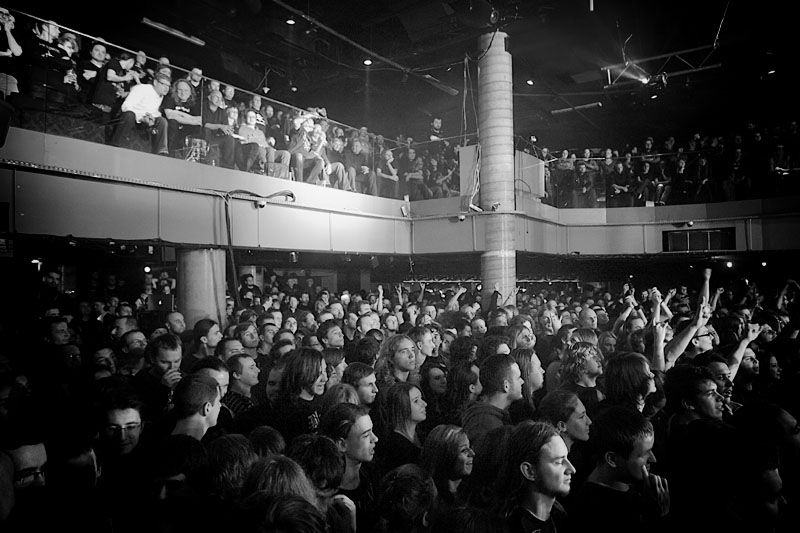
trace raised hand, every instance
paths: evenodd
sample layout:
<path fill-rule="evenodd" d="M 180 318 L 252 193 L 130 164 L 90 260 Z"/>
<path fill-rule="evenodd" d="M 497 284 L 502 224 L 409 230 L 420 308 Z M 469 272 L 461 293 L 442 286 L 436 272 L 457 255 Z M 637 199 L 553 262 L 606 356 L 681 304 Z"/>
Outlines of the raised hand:
<path fill-rule="evenodd" d="M 666 516 L 669 512 L 670 508 L 670 497 L 668 483 L 666 478 L 653 474 L 649 473 L 646 466 L 643 464 L 642 469 L 644 494 L 655 503 L 660 517 Z"/>

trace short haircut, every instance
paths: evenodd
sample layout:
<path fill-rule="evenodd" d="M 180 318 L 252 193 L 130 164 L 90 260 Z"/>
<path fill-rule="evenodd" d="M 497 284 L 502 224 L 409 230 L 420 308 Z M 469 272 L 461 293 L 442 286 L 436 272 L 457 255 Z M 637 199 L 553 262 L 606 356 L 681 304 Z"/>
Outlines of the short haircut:
<path fill-rule="evenodd" d="M 326 346 L 323 340 L 327 335 L 329 331 L 335 328 L 340 328 L 339 324 L 334 320 L 328 320 L 319 325 L 316 332 L 318 338 L 320 342 L 324 346 Z"/>
<path fill-rule="evenodd" d="M 248 470 L 258 457 L 247 437 L 240 434 L 227 434 L 218 437 L 208 443 L 208 462 L 211 486 L 215 494 L 224 499 L 229 501 L 238 495 L 238 490 L 241 485 Z"/>
<path fill-rule="evenodd" d="M 282 393 L 287 399 L 292 400 L 299 396 L 302 391 L 310 388 L 319 377 L 324 361 L 322 353 L 310 348 L 301 348 L 295 350 L 288 355 L 285 369 L 283 373 L 281 387 Z"/>
<path fill-rule="evenodd" d="M 478 361 L 482 362 L 489 357 L 496 355 L 498 347 L 503 344 L 510 346 L 510 340 L 507 336 L 501 335 L 487 335 L 482 341 L 479 350 L 478 357 Z"/>
<path fill-rule="evenodd" d="M 346 403 L 342 403 L 337 405 L 321 417 L 318 429 L 318 434 L 327 436 L 336 441 L 347 438 L 350 431 L 359 417 L 370 414 L 368 409 L 362 406 Z"/>
<path fill-rule="evenodd" d="M 277 495 L 284 494 L 290 494 L 302 497 L 311 502 L 316 502 L 316 494 L 313 486 L 300 465 L 293 460 L 283 455 L 275 455 L 259 459 L 253 463 L 245 476 L 241 489 L 241 495 L 245 498 L 257 492 L 262 491 Z"/>
<path fill-rule="evenodd" d="M 417 326 L 408 331 L 407 335 L 415 344 L 422 341 L 424 338 L 426 333 L 431 333 L 431 329 L 427 326 Z"/>
<path fill-rule="evenodd" d="M 252 524 L 251 531 L 290 531 L 294 533 L 321 533 L 327 530 L 325 516 L 308 500 L 304 497 L 292 494 L 274 494 L 264 491 L 258 491 L 245 499 L 241 504 L 248 524 Z"/>
<path fill-rule="evenodd" d="M 225 349 L 227 343 L 234 341 L 239 341 L 235 338 L 223 338 L 217 345 L 214 352 L 214 356 L 222 360 Z"/>
<path fill-rule="evenodd" d="M 327 374 L 330 378 L 336 367 L 344 361 L 344 351 L 340 348 L 331 347 L 329 348 L 325 347 L 322 351 L 323 356 L 326 362 L 327 367 L 326 368 Z"/>
<path fill-rule="evenodd" d="M 377 503 L 379 515 L 386 525 L 385 531 L 390 532 L 421 531 L 426 529 L 423 522 L 426 515 L 433 507 L 435 495 L 428 473 L 415 464 L 404 464 L 390 471 L 382 478 L 380 485 L 380 496 Z"/>
<path fill-rule="evenodd" d="M 591 443 L 598 461 L 602 461 L 604 453 L 611 452 L 627 458 L 633 451 L 637 440 L 654 435 L 654 429 L 649 420 L 637 410 L 619 406 L 613 406 L 602 412 L 592 427 L 592 436 Z"/>
<path fill-rule="evenodd" d="M 338 489 L 345 472 L 345 459 L 335 442 L 328 436 L 312 434 L 301 434 L 293 440 L 288 450 L 287 455 L 298 463 L 303 469 L 311 482 L 318 491 L 323 491 L 333 489 Z"/>
<path fill-rule="evenodd" d="M 251 356 L 247 354 L 233 354 L 225 363 L 227 368 L 231 375 L 231 377 L 233 373 L 241 374 L 244 367 L 243 360 L 247 358 L 251 358 Z"/>
<path fill-rule="evenodd" d="M 705 366 L 701 367 L 689 365 L 677 365 L 672 368 L 665 374 L 664 387 L 664 393 L 666 398 L 666 402 L 665 410 L 670 413 L 679 413 L 685 410 L 684 402 L 694 406 L 698 390 L 698 386 L 704 381 L 714 381 L 712 373 Z"/>
<path fill-rule="evenodd" d="M 347 356 L 348 364 L 362 363 L 370 366 L 374 365 L 381 349 L 381 343 L 372 337 L 365 337 L 360 339 L 353 345 L 351 343 L 352 348 L 348 349 Z"/>
<path fill-rule="evenodd" d="M 209 376 L 202 374 L 190 374 L 181 379 L 175 387 L 173 396 L 174 410 L 178 419 L 187 418 L 195 414 L 201 413 L 203 408 L 206 403 L 214 403 L 219 396 L 220 392 L 217 381 Z"/>
<path fill-rule="evenodd" d="M 235 328 L 232 335 L 234 339 L 241 341 L 243 334 L 251 327 L 257 330 L 257 328 L 254 323 L 248 321 L 245 322 L 240 322 Z"/>
<path fill-rule="evenodd" d="M 262 457 L 278 454 L 283 454 L 286 447 L 285 441 L 281 433 L 277 430 L 269 426 L 258 426 L 250 431 L 248 437 L 255 453 Z"/>
<path fill-rule="evenodd" d="M 342 382 L 350 385 L 358 388 L 360 380 L 375 373 L 375 369 L 370 365 L 360 362 L 355 362 L 348 365 L 343 374 Z"/>
<path fill-rule="evenodd" d="M 473 353 L 477 345 L 474 339 L 470 336 L 461 336 L 454 339 L 450 345 L 450 359 L 452 364 L 455 365 L 461 362 L 470 362 L 473 358 Z"/>
<path fill-rule="evenodd" d="M 484 360 L 480 367 L 480 380 L 483 387 L 483 393 L 487 396 L 505 391 L 504 390 L 504 382 L 511 379 L 511 367 L 516 363 L 514 359 L 507 355 L 491 355 Z"/>
<path fill-rule="evenodd" d="M 563 388 L 559 388 L 548 393 L 542 399 L 537 406 L 535 415 L 537 420 L 551 423 L 555 426 L 559 422 L 566 422 L 575 410 L 579 399 L 576 393 Z"/>
<path fill-rule="evenodd" d="M 337 383 L 326 390 L 322 397 L 321 403 L 319 407 L 319 412 L 323 414 L 340 403 L 346 403 L 359 404 L 360 402 L 358 394 L 355 388 L 351 385 L 344 383 Z"/>
<path fill-rule="evenodd" d="M 170 333 L 165 333 L 154 338 L 149 344 L 150 353 L 152 358 L 155 358 L 161 350 L 174 351 L 181 349 L 181 343 L 180 339 L 177 335 Z"/>
<path fill-rule="evenodd" d="M 201 370 L 213 370 L 219 372 L 224 372 L 229 373 L 229 370 L 225 363 L 220 358 L 216 357 L 204 357 L 195 364 L 191 373 L 195 373 Z"/>
<path fill-rule="evenodd" d="M 387 430 L 392 431 L 399 428 L 404 428 L 406 423 L 411 415 L 411 409 L 410 394 L 413 389 L 418 389 L 421 391 L 417 385 L 406 382 L 399 382 L 390 386 L 383 397 L 382 408 Z"/>
<path fill-rule="evenodd" d="M 210 330 L 213 326 L 219 324 L 213 320 L 208 318 L 204 318 L 197 321 L 193 329 L 193 340 L 196 347 L 200 345 L 202 337 L 207 337 Z"/>

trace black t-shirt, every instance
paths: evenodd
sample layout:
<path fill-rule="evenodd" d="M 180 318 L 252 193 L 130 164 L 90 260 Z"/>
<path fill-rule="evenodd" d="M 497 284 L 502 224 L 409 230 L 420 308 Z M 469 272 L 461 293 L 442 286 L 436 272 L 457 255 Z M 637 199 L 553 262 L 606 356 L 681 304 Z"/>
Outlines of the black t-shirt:
<path fill-rule="evenodd" d="M 632 488 L 624 492 L 591 482 L 587 482 L 577 493 L 570 508 L 570 519 L 571 529 L 575 531 L 612 531 L 622 533 L 635 533 L 643 531 L 651 531 L 657 517 L 651 512 L 648 516 L 646 502 L 639 493 Z"/>
<path fill-rule="evenodd" d="M 202 125 L 211 124 L 220 124 L 227 125 L 228 121 L 227 114 L 225 110 L 219 107 L 214 111 L 211 110 L 207 101 L 203 106 L 202 111 Z M 206 135 L 224 135 L 218 130 L 209 130 L 205 130 Z"/>
<path fill-rule="evenodd" d="M 339 489 L 338 494 L 346 496 L 352 500 L 356 508 L 357 532 L 372 532 L 379 518 L 377 506 L 377 497 L 376 493 L 377 481 L 374 477 L 374 471 L 371 466 L 367 464 L 363 464 L 359 472 L 359 486 L 354 489 L 347 490 L 343 489 Z"/>

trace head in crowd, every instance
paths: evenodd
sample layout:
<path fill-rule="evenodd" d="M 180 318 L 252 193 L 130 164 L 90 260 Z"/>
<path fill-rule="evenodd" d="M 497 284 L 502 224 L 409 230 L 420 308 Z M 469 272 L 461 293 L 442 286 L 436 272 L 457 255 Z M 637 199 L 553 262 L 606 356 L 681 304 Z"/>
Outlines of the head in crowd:
<path fill-rule="evenodd" d="M 427 531 L 431 521 L 431 514 L 437 494 L 437 489 L 427 472 L 415 464 L 405 464 L 390 471 L 382 479 L 380 485 L 380 495 L 378 503 L 378 510 L 381 517 L 383 530 L 387 532 L 420 532 Z"/>
<path fill-rule="evenodd" d="M 426 420 L 427 412 L 427 403 L 423 398 L 421 390 L 415 385 L 405 382 L 398 382 L 388 388 L 383 406 L 383 412 L 386 423 L 387 429 L 391 431 L 396 431 L 414 438 L 416 425 Z"/>
<path fill-rule="evenodd" d="M 182 378 L 175 387 L 173 398 L 173 408 L 175 415 L 179 420 L 186 419 L 196 419 L 202 422 L 206 429 L 216 425 L 221 406 L 220 388 L 217 382 L 211 377 L 201 374 L 191 374 Z"/>
<path fill-rule="evenodd" d="M 232 355 L 244 353 L 244 348 L 242 344 L 238 339 L 228 338 L 223 338 L 218 343 L 214 351 L 215 356 L 224 362 L 232 356 Z"/>
<path fill-rule="evenodd" d="M 301 497 L 316 507 L 318 503 L 314 488 L 301 466 L 291 459 L 283 455 L 274 455 L 269 457 L 258 459 L 250 466 L 244 478 L 241 489 L 241 498 L 246 498 L 258 492 L 266 492 L 272 495 L 292 495 Z"/>
<path fill-rule="evenodd" d="M 563 497 L 569 494 L 572 474 L 576 471 L 567 458 L 568 450 L 566 445 L 555 427 L 545 422 L 523 422 L 515 427 L 512 432 L 506 460 L 496 486 L 497 499 L 495 506 L 502 516 L 506 516 L 525 502 L 528 504 L 541 502 L 551 507 L 556 497 Z"/>
<path fill-rule="evenodd" d="M 216 348 L 223 336 L 218 323 L 211 319 L 202 319 L 195 323 L 193 330 L 193 340 L 195 352 L 199 354 L 202 350 L 203 355 L 210 355 L 214 354 Z"/>
<path fill-rule="evenodd" d="M 562 383 L 576 384 L 580 384 L 587 387 L 595 386 L 597 378 L 603 374 L 603 357 L 596 345 L 586 342 L 577 342 L 570 347 L 565 357 L 562 361 L 560 369 Z"/>
<path fill-rule="evenodd" d="M 494 355 L 506 355 L 510 354 L 511 350 L 509 346 L 510 342 L 509 338 L 503 335 L 487 335 L 482 341 L 479 349 L 478 358 L 479 366 L 487 358 Z"/>
<path fill-rule="evenodd" d="M 415 343 L 407 335 L 399 334 L 392 337 L 383 343 L 375 368 L 380 381 L 387 379 L 391 381 L 398 379 L 398 376 L 407 376 L 409 372 L 415 369 L 417 361 Z"/>
<path fill-rule="evenodd" d="M 598 419 L 591 441 L 592 448 L 597 461 L 597 469 L 606 472 L 609 478 L 616 482 L 629 484 L 642 481 L 644 477 L 648 475 L 650 464 L 657 461 L 652 451 L 654 442 L 654 430 L 650 421 L 637 411 L 625 407 L 615 406 L 605 411 Z"/>
<path fill-rule="evenodd" d="M 152 340 L 149 346 L 151 367 L 150 372 L 157 377 L 161 377 L 168 373 L 180 373 L 180 366 L 182 359 L 182 348 L 179 337 L 170 333 L 165 333 Z"/>
<path fill-rule="evenodd" d="M 688 365 L 679 365 L 670 369 L 666 374 L 664 384 L 664 391 L 666 398 L 666 409 L 669 413 L 679 415 L 683 420 L 688 421 L 703 419 L 721 420 L 723 415 L 724 397 L 718 393 L 713 374 L 707 368 Z"/>
<path fill-rule="evenodd" d="M 457 489 L 461 481 L 472 473 L 475 454 L 470 445 L 469 439 L 464 431 L 460 427 L 452 425 L 437 425 L 427 436 L 420 455 L 419 464 L 433 479 L 440 497 L 447 502 L 454 502 Z"/>
<path fill-rule="evenodd" d="M 208 443 L 208 462 L 212 492 L 225 501 L 233 501 L 239 497 L 245 477 L 252 464 L 258 459 L 258 455 L 254 450 L 248 438 L 240 434 L 227 434 L 216 438 Z"/>
<path fill-rule="evenodd" d="M 325 385 L 328 379 L 326 369 L 325 359 L 319 351 L 309 348 L 302 348 L 292 352 L 287 358 L 281 381 L 282 394 L 285 399 L 292 401 L 298 398 L 309 401 L 318 396 L 322 396 L 325 391 Z"/>
<path fill-rule="evenodd" d="M 320 406 L 320 413 L 324 414 L 328 410 L 341 403 L 351 403 L 355 405 L 360 405 L 360 400 L 358 394 L 355 388 L 348 384 L 344 383 L 338 383 L 330 388 L 324 393 Z"/>
<path fill-rule="evenodd" d="M 608 362 L 605 371 L 605 392 L 607 405 L 619 405 L 642 411 L 646 397 L 650 394 L 656 392 L 654 377 L 647 359 L 641 354 L 630 352 L 618 355 Z"/>
<path fill-rule="evenodd" d="M 500 395 L 504 395 L 512 402 L 517 400 L 523 398 L 522 387 L 524 383 L 519 366 L 514 359 L 506 355 L 492 355 L 486 359 L 480 367 L 480 379 L 483 386 L 483 392 L 484 396 L 489 397 Z"/>
<path fill-rule="evenodd" d="M 376 383 L 376 375 L 373 367 L 361 362 L 355 362 L 346 367 L 342 377 L 342 383 L 351 385 L 356 391 L 361 405 L 368 406 L 372 405 L 378 393 L 378 387 Z"/>
<path fill-rule="evenodd" d="M 251 430 L 252 431 L 247 435 L 253 450 L 261 459 L 269 456 L 283 454 L 286 447 L 285 441 L 281 433 L 277 430 L 269 426 L 259 426 Z"/>
<path fill-rule="evenodd" d="M 302 496 L 291 494 L 274 494 L 270 491 L 257 491 L 243 501 L 242 506 L 246 524 L 252 524 L 252 531 L 290 531 L 294 533 L 324 533 L 328 530 L 324 514 L 317 509 L 315 505 Z"/>
<path fill-rule="evenodd" d="M 287 455 L 299 464 L 305 472 L 314 489 L 321 509 L 327 509 L 331 505 L 334 496 L 338 490 L 345 472 L 345 460 L 339 448 L 333 440 L 325 436 L 313 434 L 302 434 L 294 439 L 288 451 Z"/>
<path fill-rule="evenodd" d="M 426 399 L 430 402 L 437 401 L 443 399 L 447 392 L 449 377 L 449 372 L 445 363 L 440 357 L 427 359 L 420 369 L 420 387 Z"/>
<path fill-rule="evenodd" d="M 344 373 L 348 365 L 345 359 L 344 352 L 341 348 L 333 347 L 327 347 L 322 350 L 322 352 L 326 362 L 326 369 L 328 376 L 328 381 L 325 388 L 329 388 L 341 382 Z"/>
<path fill-rule="evenodd" d="M 368 410 L 364 407 L 346 403 L 341 403 L 323 415 L 318 428 L 318 434 L 327 436 L 334 440 L 348 462 L 354 464 L 359 464 L 372 461 L 374 457 L 375 445 L 378 441 L 378 437 L 373 433 L 373 425 Z"/>
<path fill-rule="evenodd" d="M 545 372 L 537 355 L 533 348 L 517 348 L 511 352 L 510 356 L 516 361 L 520 369 L 521 376 L 524 381 L 524 385 L 522 391 L 524 400 L 533 406 L 533 394 L 544 386 L 544 374 Z"/>
<path fill-rule="evenodd" d="M 471 336 L 459 336 L 450 344 L 450 360 L 452 365 L 456 365 L 462 362 L 475 362 L 477 359 L 477 344 Z"/>
<path fill-rule="evenodd" d="M 518 324 L 507 327 L 506 335 L 510 340 L 509 346 L 512 351 L 518 348 L 526 348 L 531 349 L 535 346 L 536 338 L 532 331 L 526 326 L 522 324 Z"/>
<path fill-rule="evenodd" d="M 108 389 L 100 396 L 97 409 L 98 419 L 98 430 L 102 451 L 113 456 L 127 455 L 133 452 L 138 445 L 142 433 L 143 423 L 141 414 L 142 403 L 133 390 L 125 386 L 109 383 Z"/>
<path fill-rule="evenodd" d="M 558 389 L 545 395 L 537 407 L 536 414 L 536 419 L 552 424 L 560 433 L 569 450 L 576 441 L 584 442 L 589 441 L 591 421 L 584 405 L 575 393 L 564 389 Z"/>
<path fill-rule="evenodd" d="M 335 320 L 327 320 L 319 326 L 316 332 L 320 343 L 326 348 L 344 348 L 344 335 L 340 326 Z"/>
<path fill-rule="evenodd" d="M 603 357 L 606 360 L 610 359 L 615 353 L 617 340 L 616 336 L 613 332 L 607 331 L 603 331 L 598 337 L 597 345 L 600 350 Z"/>

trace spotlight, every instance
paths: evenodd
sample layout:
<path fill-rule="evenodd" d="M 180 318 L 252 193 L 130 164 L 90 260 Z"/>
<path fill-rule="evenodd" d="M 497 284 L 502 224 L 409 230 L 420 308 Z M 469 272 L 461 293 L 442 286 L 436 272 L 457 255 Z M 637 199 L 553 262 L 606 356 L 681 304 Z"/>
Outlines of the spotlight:
<path fill-rule="evenodd" d="M 151 268 L 149 266 L 145 266 L 143 270 L 144 270 L 145 273 L 149 273 L 151 272 Z"/>
<path fill-rule="evenodd" d="M 287 25 L 295 25 L 296 23 L 296 22 L 293 17 L 293 16 L 290 15 L 285 21 Z"/>
<path fill-rule="evenodd" d="M 765 261 L 764 261 L 761 263 L 762 267 L 766 267 L 767 266 L 767 262 Z"/>
<path fill-rule="evenodd" d="M 727 268 L 732 268 L 733 266 L 733 262 L 729 261 L 725 263 Z"/>
<path fill-rule="evenodd" d="M 526 82 L 527 85 L 530 86 L 534 86 L 535 83 L 533 79 L 527 79 Z"/>
<path fill-rule="evenodd" d="M 32 259 L 31 262 L 32 264 L 41 265 L 42 263 L 43 262 L 39 259 Z"/>
<path fill-rule="evenodd" d="M 297 86 L 291 85 L 291 89 L 290 87 L 291 92 L 297 92 L 298 90 Z"/>
<path fill-rule="evenodd" d="M 694 225 L 694 221 L 691 220 L 686 223 L 688 227 L 692 227 Z"/>
<path fill-rule="evenodd" d="M 367 58 L 363 60 L 363 64 L 366 66 L 370 66 L 374 63 L 373 62 L 370 58 Z"/>

